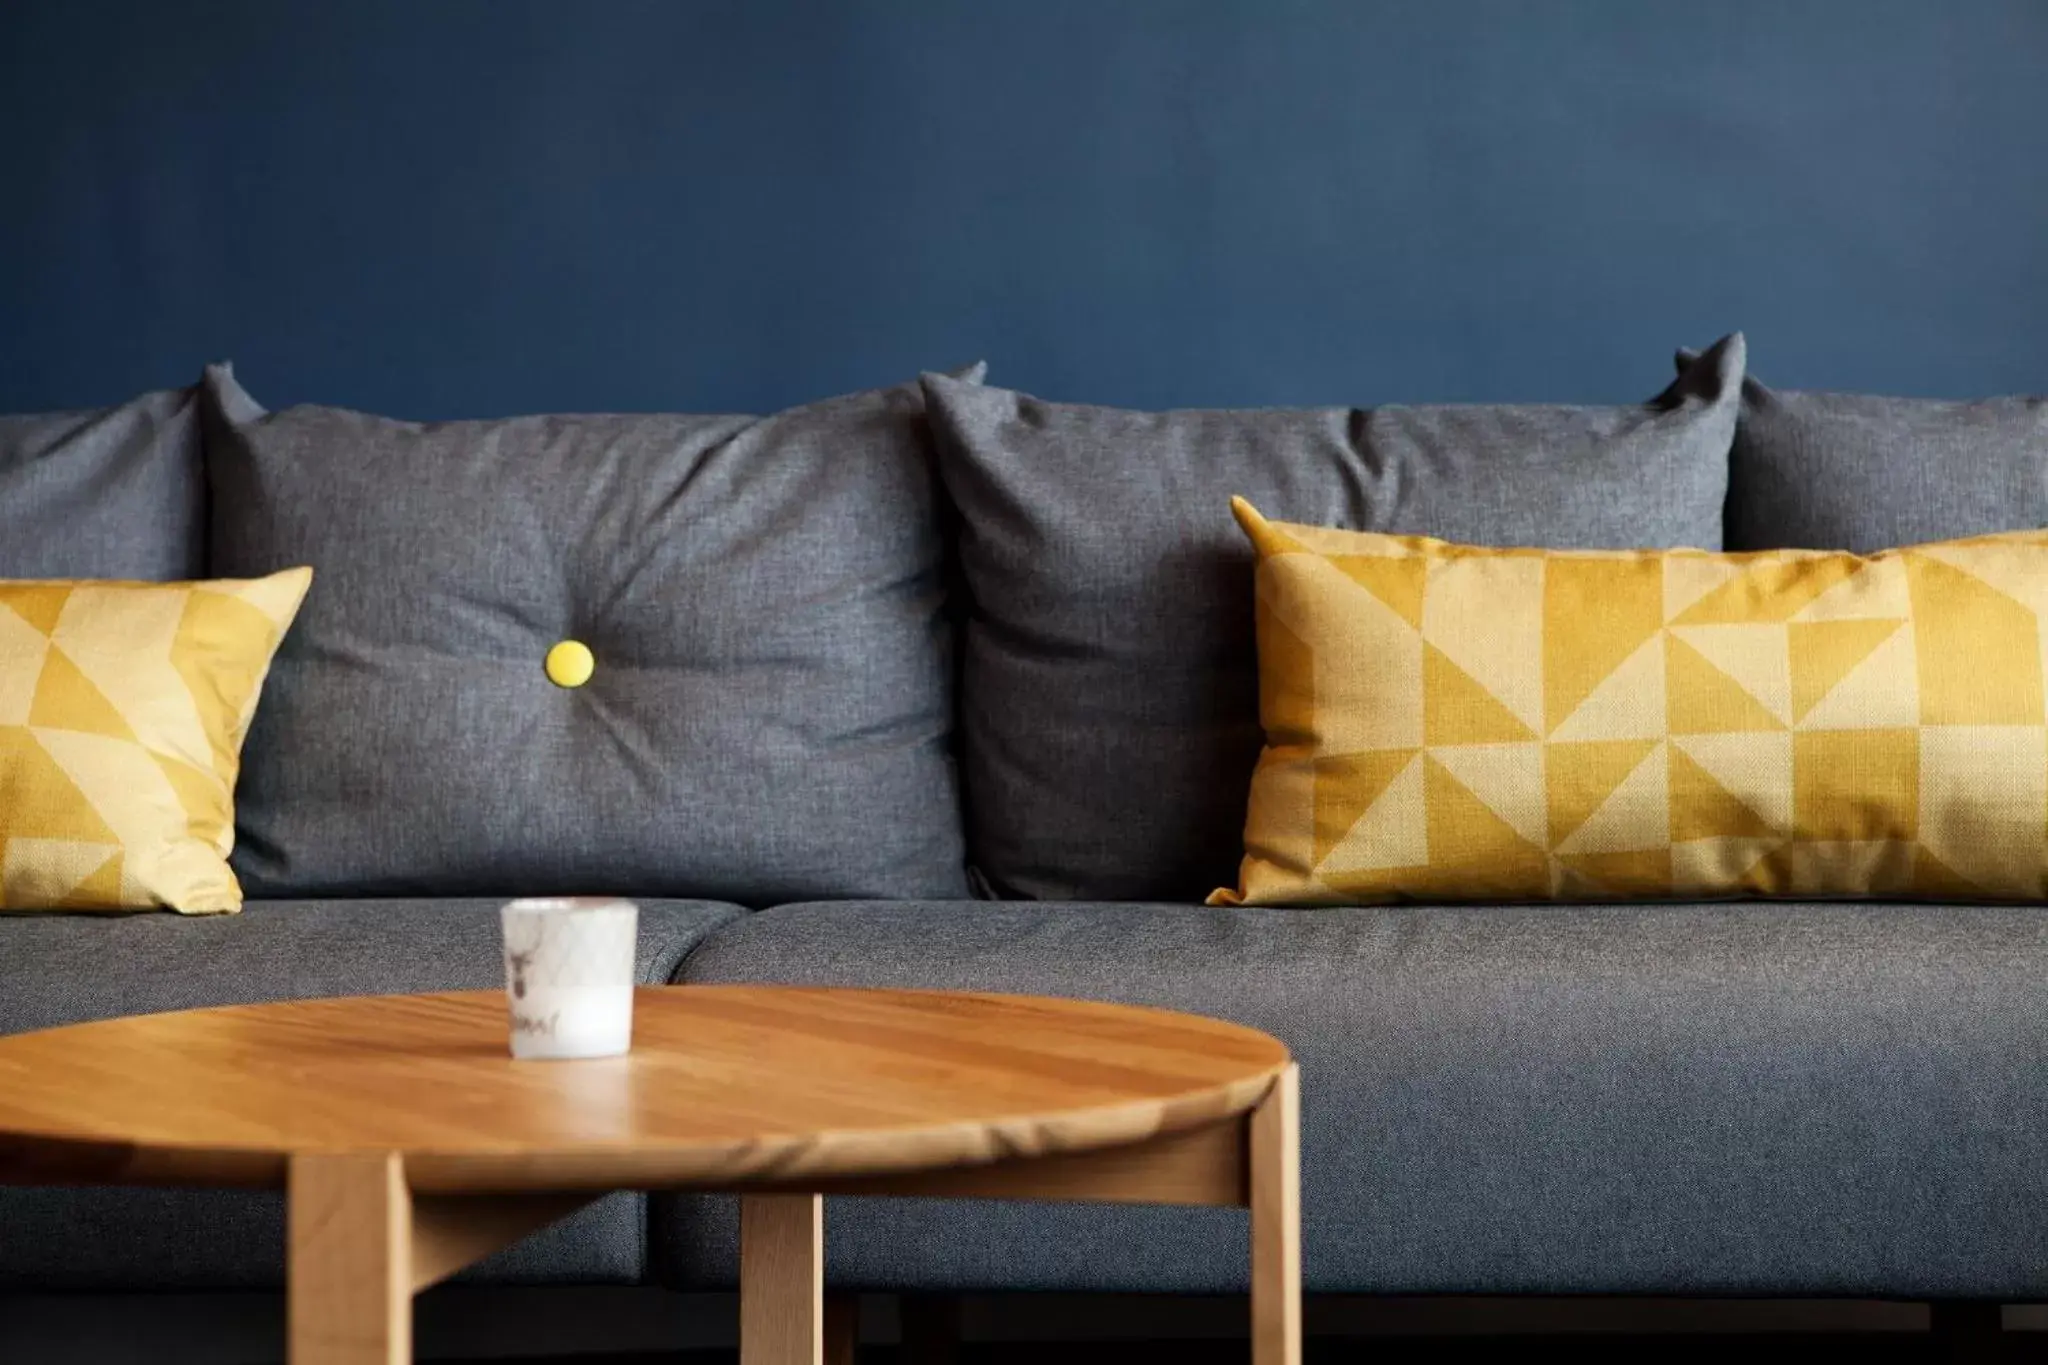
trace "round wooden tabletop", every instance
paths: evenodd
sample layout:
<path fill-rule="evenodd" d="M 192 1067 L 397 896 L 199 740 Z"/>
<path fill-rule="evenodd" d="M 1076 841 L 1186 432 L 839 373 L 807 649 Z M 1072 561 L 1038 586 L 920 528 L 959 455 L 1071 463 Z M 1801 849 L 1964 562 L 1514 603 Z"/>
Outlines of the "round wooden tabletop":
<path fill-rule="evenodd" d="M 696 985 L 638 990 L 633 1053 L 617 1059 L 559 1062 L 511 1060 L 502 991 L 314 1000 L 138 1016 L 0 1038 L 0 1181 L 282 1186 L 292 1155 L 398 1152 L 416 1189 L 445 1191 L 685 1186 L 736 1187 L 802 1179 L 892 1174 L 1123 1145 L 1245 1114 L 1263 1098 L 1290 1059 L 1280 1042 L 1246 1027 L 1161 1010 L 1044 998 L 965 993 Z"/>

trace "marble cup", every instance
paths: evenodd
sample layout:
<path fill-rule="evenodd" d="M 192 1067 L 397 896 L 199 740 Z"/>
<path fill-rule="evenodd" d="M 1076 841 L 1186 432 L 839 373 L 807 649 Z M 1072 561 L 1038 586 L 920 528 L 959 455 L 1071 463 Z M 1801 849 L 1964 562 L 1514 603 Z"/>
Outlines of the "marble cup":
<path fill-rule="evenodd" d="M 638 910 L 631 901 L 594 897 L 526 898 L 504 904 L 501 913 L 512 1057 L 524 1060 L 562 1060 L 618 1056 L 630 1051 Z"/>

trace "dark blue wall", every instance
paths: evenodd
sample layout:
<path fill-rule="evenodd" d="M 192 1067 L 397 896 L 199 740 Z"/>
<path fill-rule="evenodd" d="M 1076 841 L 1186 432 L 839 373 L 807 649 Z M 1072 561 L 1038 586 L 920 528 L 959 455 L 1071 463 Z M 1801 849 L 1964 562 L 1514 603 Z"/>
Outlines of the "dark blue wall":
<path fill-rule="evenodd" d="M 997 381 L 1061 397 L 1143 405 L 1636 397 L 1662 384 L 1671 348 L 1746 328 L 1755 371 L 1776 383 L 1954 394 L 2048 389 L 2048 3 L 2043 0 L 1408 0 L 732 0 L 321 0 L 0 2 L 0 410 L 91 403 L 193 378 L 206 358 L 232 355 L 253 392 L 270 404 L 319 399 L 420 417 L 568 408 L 763 408 L 987 356 Z"/>

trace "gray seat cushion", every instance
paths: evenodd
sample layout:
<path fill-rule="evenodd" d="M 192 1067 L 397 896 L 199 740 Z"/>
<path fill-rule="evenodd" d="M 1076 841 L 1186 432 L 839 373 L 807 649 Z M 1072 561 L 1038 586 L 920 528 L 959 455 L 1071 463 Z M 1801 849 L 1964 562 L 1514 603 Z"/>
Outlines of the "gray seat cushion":
<path fill-rule="evenodd" d="M 85 578 L 171 581 L 199 578 L 205 571 L 205 492 L 196 389 L 152 392 L 107 409 L 0 417 L 0 578 Z"/>
<path fill-rule="evenodd" d="M 38 914 L 0 917 L 0 1034 L 121 1015 L 222 1004 L 333 995 L 485 988 L 503 983 L 495 901 L 252 902 L 240 916 L 192 919 L 163 914 L 112 917 Z M 187 1288 L 269 1287 L 283 1283 L 284 1213 L 281 1195 L 241 1191 L 0 1188 L 0 1289 Z M 636 1194 L 612 1195 L 464 1273 L 470 1278 L 496 1282 L 636 1282 L 644 1268 L 644 1199 Z M 710 931 L 743 913 L 734 907 L 704 902 L 642 902 L 638 971 L 642 983 L 663 983 Z"/>
<path fill-rule="evenodd" d="M 266 414 L 222 367 L 213 369 L 202 397 L 213 505 L 212 570 L 229 576 L 310 563 L 317 579 L 274 664 L 242 761 L 235 868 L 253 896 L 585 892 L 706 896 L 749 903 L 834 895 L 963 896 L 966 886 L 950 741 L 952 666 L 927 425 L 917 384 L 825 401 L 772 416 L 553 416 L 424 425 L 317 406 Z M 572 637 L 593 649 L 596 673 L 582 688 L 557 689 L 542 669 L 549 648 Z"/>
<path fill-rule="evenodd" d="M 1492 406 L 1147 413 L 1051 403 L 1014 392 L 926 378 L 942 478 L 958 514 L 960 564 L 972 604 L 964 644 L 960 742 L 971 861 L 997 895 L 1051 899 L 1196 899 L 1236 878 L 1249 777 L 1260 749 L 1251 554 L 1229 511 L 1229 497 L 1241 493 L 1272 518 L 1488 544 L 1593 547 L 1694 545 L 1717 549 L 1744 350 L 1733 336 L 1647 405 L 1595 408 Z"/>
<path fill-rule="evenodd" d="M 1846 549 L 1860 552 L 2048 525 L 2048 397 L 1950 401 L 1825 392 L 1778 391 L 1747 381 L 1731 461 L 1725 540 L 1730 550 L 1782 548 Z"/>
<path fill-rule="evenodd" d="M 1163 906 L 808 905 L 774 909 L 725 930 L 688 961 L 686 979 L 966 987 L 1126 1000 L 1182 1008 L 1264 1027 L 1290 1044 L 1302 1066 L 1305 1271 L 1310 1290 L 1376 1293 L 1638 1293 L 2040 1298 L 2048 1287 L 2048 917 L 2039 908 L 1735 903 L 1698 905 L 1229 910 Z M 879 1288 L 1006 1288 L 1227 1291 L 1245 1284 L 1246 1221 L 1236 1212 L 843 1200 L 828 1208 L 829 1270 L 840 1283 Z M 728 1284 L 734 1272 L 729 1206 L 662 1198 L 655 1207 L 657 1274 L 678 1285 Z"/>

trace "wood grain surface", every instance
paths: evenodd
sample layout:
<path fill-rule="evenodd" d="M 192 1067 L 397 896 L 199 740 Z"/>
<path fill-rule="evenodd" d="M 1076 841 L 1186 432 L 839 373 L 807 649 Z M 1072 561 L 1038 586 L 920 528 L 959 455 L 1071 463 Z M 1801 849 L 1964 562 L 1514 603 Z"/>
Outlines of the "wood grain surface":
<path fill-rule="evenodd" d="M 424 1195 L 412 1198 L 412 1235 L 410 1253 L 410 1289 L 415 1293 L 442 1281 L 470 1265 L 570 1215 L 591 1202 L 589 1193 L 572 1194 Z"/>
<path fill-rule="evenodd" d="M 1245 1119 L 1235 1117 L 1110 1148 L 1005 1159 L 990 1163 L 863 1177 L 826 1177 L 792 1182 L 786 1187 L 753 1183 L 739 1190 L 779 1189 L 836 1196 L 971 1198 L 1164 1205 L 1247 1207 L 1250 1201 L 1249 1146 Z"/>
<path fill-rule="evenodd" d="M 412 1358 L 412 1204 L 400 1160 L 394 1155 L 352 1154 L 295 1159 L 290 1168 L 288 1235 L 288 1332 L 290 1365 L 408 1365 Z"/>
<path fill-rule="evenodd" d="M 741 1200 L 740 1308 L 740 1365 L 819 1365 L 825 1352 L 824 1300 L 823 1199 L 816 1195 L 748 1195 Z"/>
<path fill-rule="evenodd" d="M 1299 1070 L 1290 1064 L 1249 1120 L 1253 1365 L 1301 1365 L 1302 1353 L 1299 1167 Z"/>
<path fill-rule="evenodd" d="M 643 988 L 636 996 L 635 1047 L 630 1057 L 580 1062 L 513 1062 L 502 992 L 313 1000 L 134 1017 L 0 1038 L 0 1182 L 283 1186 L 293 1156 L 396 1153 L 412 1190 L 441 1193 L 697 1186 L 730 1188 L 974 1166 L 1059 1153 L 1082 1153 L 1212 1125 L 1259 1105 L 1290 1063 L 1284 1046 L 1262 1033 L 1226 1023 L 1139 1007 L 988 994 L 737 986 Z"/>

